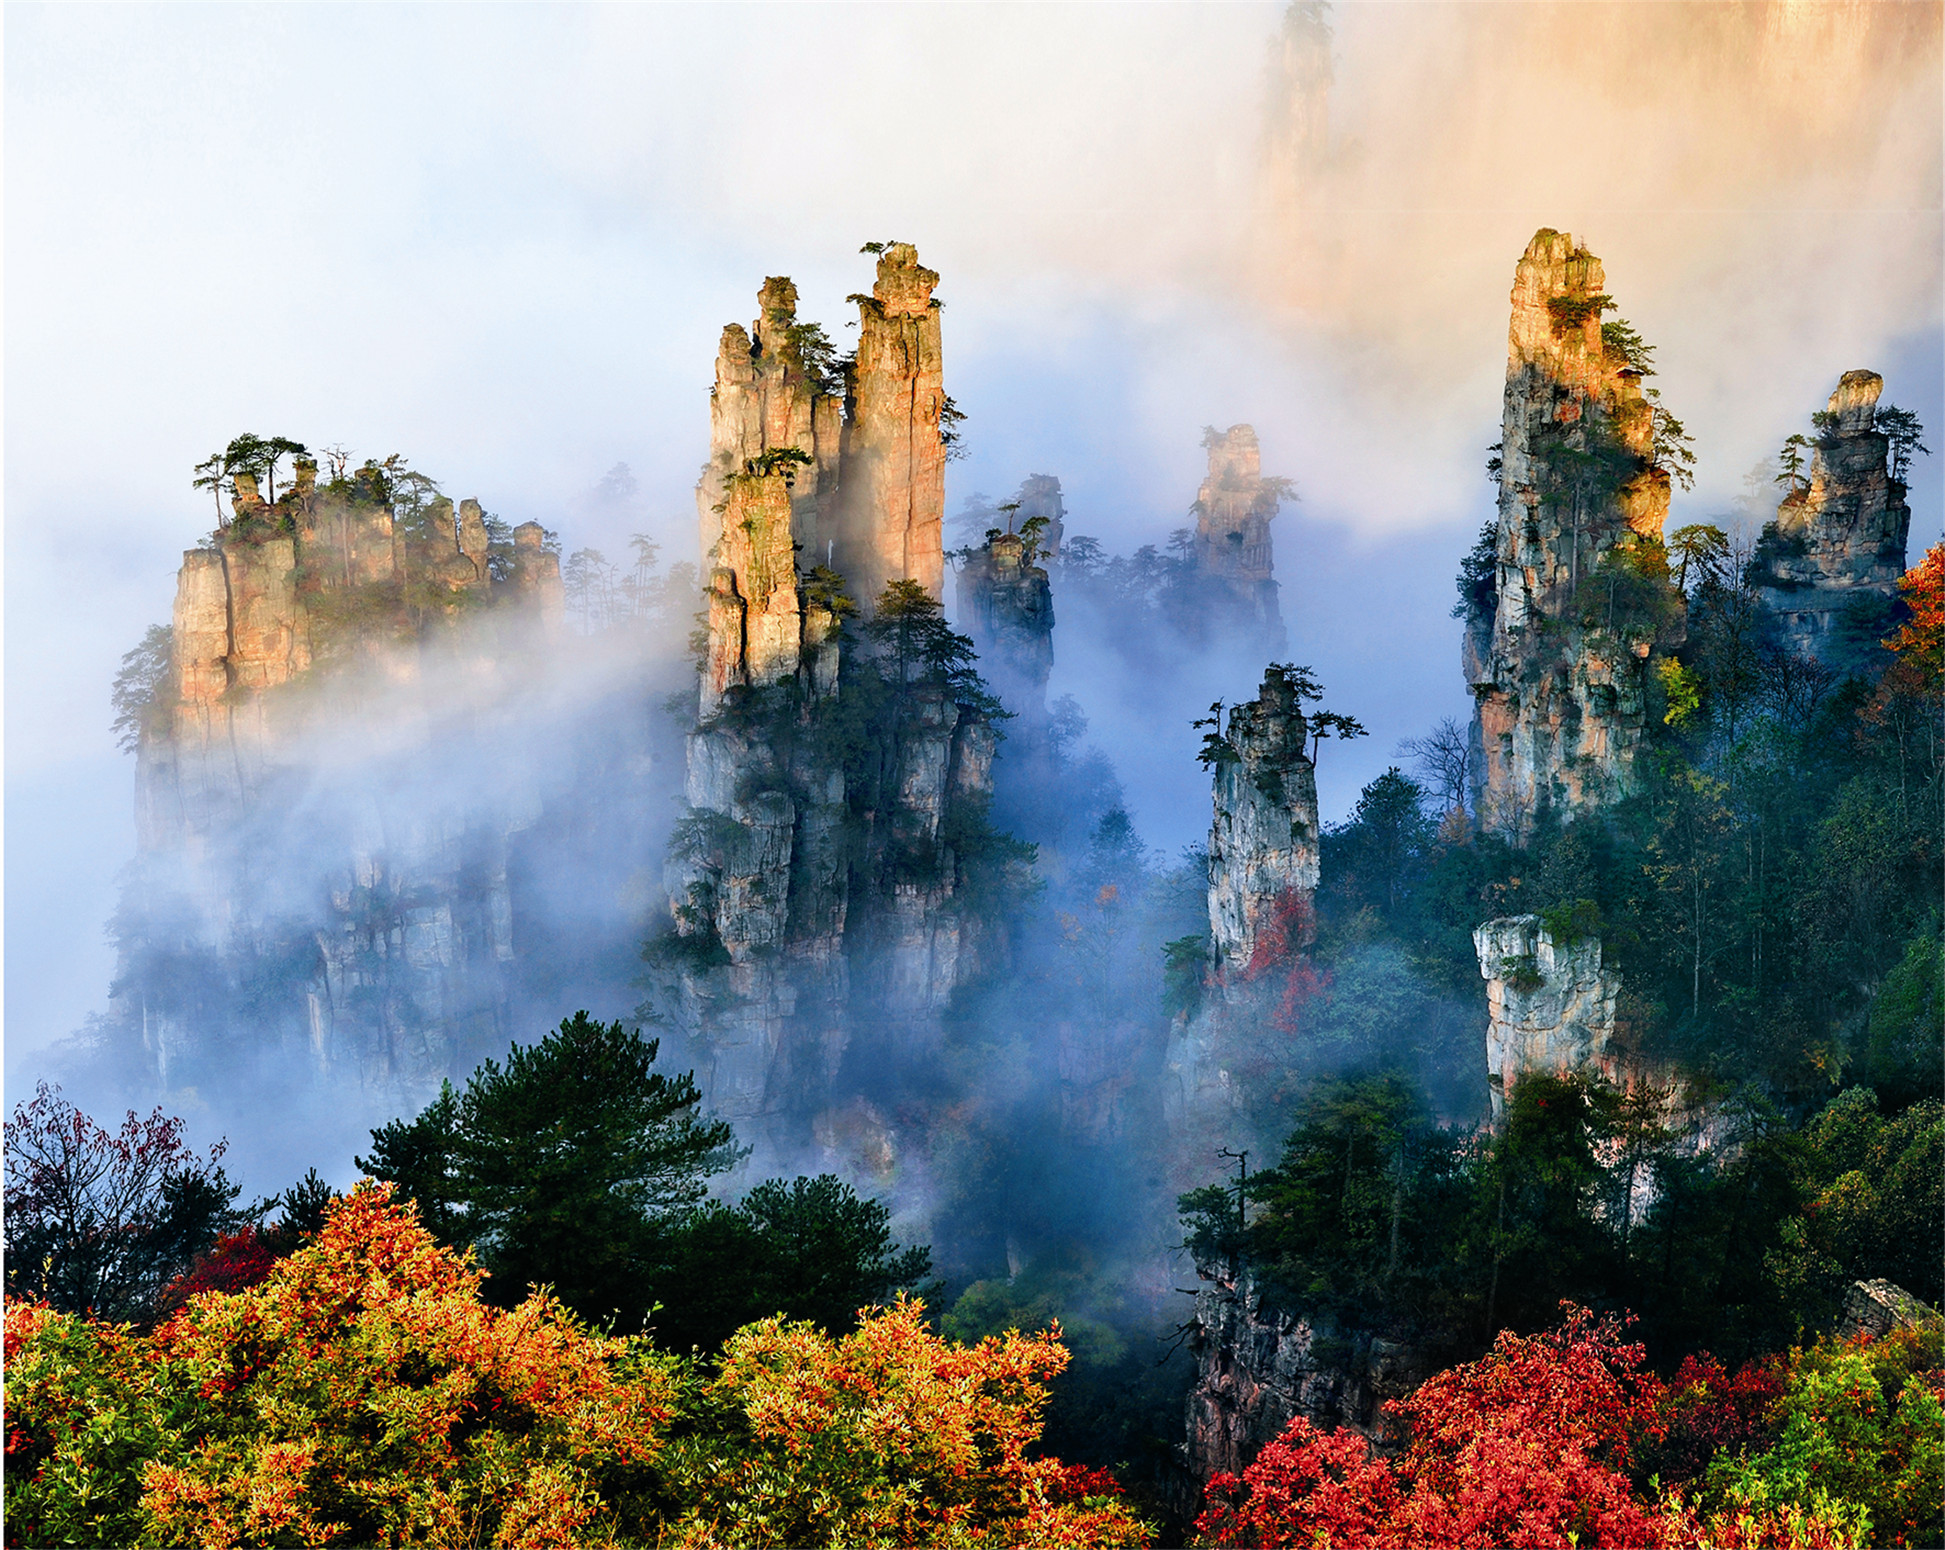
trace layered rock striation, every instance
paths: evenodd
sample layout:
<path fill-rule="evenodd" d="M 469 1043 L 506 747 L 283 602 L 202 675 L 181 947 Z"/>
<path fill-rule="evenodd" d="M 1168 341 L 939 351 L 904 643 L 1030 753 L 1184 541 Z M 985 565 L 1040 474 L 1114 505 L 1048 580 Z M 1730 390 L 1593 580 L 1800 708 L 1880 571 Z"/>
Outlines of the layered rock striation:
<path fill-rule="evenodd" d="M 1671 496 L 1669 475 L 1657 462 L 1657 413 L 1625 348 L 1604 337 L 1600 314 L 1611 305 L 1600 260 L 1563 233 L 1542 229 L 1519 261 L 1514 280 L 1503 413 L 1495 569 L 1489 636 L 1481 608 L 1468 637 L 1466 671 L 1475 700 L 1475 739 L 1483 763 L 1482 820 L 1519 841 L 1545 808 L 1567 816 L 1611 803 L 1629 792 L 1647 708 L 1648 657 L 1681 637 L 1680 600 L 1668 583 L 1659 539 Z"/>
<path fill-rule="evenodd" d="M 1890 438 L 1875 424 L 1883 379 L 1875 372 L 1856 370 L 1845 372 L 1817 420 L 1818 434 L 1810 443 L 1808 475 L 1791 486 L 1760 538 L 1747 578 L 1774 618 L 1787 647 L 1835 667 L 1848 666 L 1849 647 L 1842 625 L 1847 615 L 1857 616 L 1865 646 L 1879 634 L 1905 568 L 1911 515 L 1905 485 L 1892 475 Z"/>
<path fill-rule="evenodd" d="M 753 330 L 725 330 L 711 410 L 712 453 L 697 492 L 709 575 L 698 723 L 687 740 L 687 813 L 671 844 L 667 876 L 674 931 L 656 947 L 662 1007 L 689 1036 L 700 1079 L 717 1110 L 784 1145 L 844 1129 L 834 1117 L 840 1069 L 860 1027 L 890 1061 L 922 1058 L 948 996 L 976 967 L 978 927 L 965 908 L 964 837 L 981 831 L 995 748 L 991 697 L 966 674 L 962 642 L 942 617 L 943 404 L 936 278 L 907 244 L 883 252 L 854 361 L 831 362 L 819 331 L 795 319 L 796 288 L 783 278 L 766 281 Z M 1004 631 L 1037 602 L 1050 629 L 1044 574 L 1015 552 L 1011 582 L 995 579 L 988 616 Z M 1031 631 L 1018 633 L 1020 672 L 1034 674 Z"/>

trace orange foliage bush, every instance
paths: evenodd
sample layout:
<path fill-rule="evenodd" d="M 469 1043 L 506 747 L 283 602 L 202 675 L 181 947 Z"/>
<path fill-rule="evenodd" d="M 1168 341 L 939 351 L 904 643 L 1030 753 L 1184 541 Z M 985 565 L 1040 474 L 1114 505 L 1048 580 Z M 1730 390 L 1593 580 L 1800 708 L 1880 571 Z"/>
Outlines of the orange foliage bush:
<path fill-rule="evenodd" d="M 994 1337 L 968 1348 L 932 1336 L 917 1302 L 865 1313 L 856 1333 L 836 1341 L 807 1324 L 758 1323 L 732 1338 L 717 1373 L 656 1352 L 646 1339 L 596 1336 L 544 1292 L 506 1313 L 481 1303 L 482 1272 L 432 1238 L 386 1186 L 367 1183 L 331 1206 L 316 1236 L 243 1291 L 198 1291 L 151 1336 L 18 1301 L 6 1304 L 6 1543 L 564 1547 L 611 1542 L 712 1545 L 1140 1546 L 1148 1537 L 1107 1474 L 1029 1455 L 1040 1435 L 1047 1380 L 1068 1363 L 1055 1333 Z M 252 1275 L 263 1268 L 245 1241 L 226 1256 Z"/>
<path fill-rule="evenodd" d="M 143 1475 L 143 1507 L 165 1537 L 198 1544 L 280 1543 L 565 1545 L 578 1542 L 604 1514 L 603 1496 L 651 1464 L 672 1405 L 667 1365 L 629 1342 L 592 1336 L 544 1292 L 505 1314 L 480 1303 L 481 1272 L 434 1240 L 384 1186 L 365 1184 L 333 1206 L 315 1240 L 276 1266 L 259 1286 L 235 1295 L 202 1293 L 155 1333 L 156 1354 L 180 1370 L 202 1401 L 175 1462 L 150 1461 Z"/>
<path fill-rule="evenodd" d="M 744 1329 L 726 1345 L 720 1375 L 703 1387 L 695 1407 L 708 1421 L 699 1435 L 671 1440 L 663 1463 L 667 1491 L 687 1506 L 675 1526 L 679 1543 L 876 1546 L 1133 1546 L 1147 1543 L 1147 1529 L 1113 1494 L 1075 1495 L 1113 1487 L 1106 1477 L 1026 1455 L 1040 1434 L 1048 1379 L 1068 1365 L 1057 1332 L 989 1337 L 975 1346 L 952 1345 L 927 1330 L 921 1302 L 904 1300 L 868 1316 L 854 1333 L 836 1341 L 811 1326 L 770 1320 Z"/>
<path fill-rule="evenodd" d="M 1917 683 L 1929 683 L 1935 692 L 1945 680 L 1945 542 L 1930 547 L 1920 562 L 1899 579 L 1899 589 L 1912 614 L 1895 636 L 1884 642 Z"/>

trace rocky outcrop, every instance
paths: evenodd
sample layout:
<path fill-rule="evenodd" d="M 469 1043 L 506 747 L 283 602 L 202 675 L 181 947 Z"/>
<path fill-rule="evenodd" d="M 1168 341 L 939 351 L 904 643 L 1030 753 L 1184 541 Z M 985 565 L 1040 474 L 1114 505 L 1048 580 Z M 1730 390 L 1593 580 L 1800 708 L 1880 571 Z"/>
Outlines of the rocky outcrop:
<path fill-rule="evenodd" d="M 709 715 L 729 687 L 772 684 L 797 672 L 809 651 L 813 669 L 833 678 L 837 664 L 814 660 L 829 634 L 831 619 L 801 605 L 798 571 L 833 559 L 841 528 L 837 503 L 844 428 L 842 392 L 818 330 L 797 321 L 797 289 L 787 277 L 770 277 L 759 291 L 759 315 L 748 331 L 733 323 L 723 329 L 710 405 L 710 455 L 698 483 L 697 498 L 707 581 L 709 655 L 701 683 L 702 712 Z"/>
<path fill-rule="evenodd" d="M 1565 234 L 1544 229 L 1534 237 L 1515 272 L 1503 412 L 1495 601 L 1489 645 L 1469 636 L 1466 667 L 1476 706 L 1475 737 L 1484 762 L 1480 815 L 1487 826 L 1522 841 L 1543 808 L 1568 816 L 1613 802 L 1634 788 L 1633 768 L 1645 718 L 1648 657 L 1681 637 L 1680 599 L 1668 583 L 1659 538 L 1669 505 L 1669 476 L 1656 462 L 1656 413 L 1624 348 L 1604 340 L 1600 314 L 1609 305 L 1601 261 Z"/>
<path fill-rule="evenodd" d="M 1347 1428 L 1384 1447 L 1399 1440 L 1382 1406 L 1411 1392 L 1431 1373 L 1431 1363 L 1419 1348 L 1363 1329 L 1343 1328 L 1327 1319 L 1267 1305 L 1249 1274 L 1205 1280 L 1196 1292 L 1194 1316 L 1185 1343 L 1198 1367 L 1188 1400 L 1183 1461 L 1196 1500 L 1209 1477 L 1220 1470 L 1238 1474 L 1298 1416 L 1329 1432 Z"/>
<path fill-rule="evenodd" d="M 1192 510 L 1196 518 L 1194 552 L 1197 600 L 1220 609 L 1228 629 L 1247 636 L 1265 655 L 1283 651 L 1286 640 L 1274 570 L 1270 525 L 1290 488 L 1288 480 L 1262 476 L 1259 442 L 1253 427 L 1240 423 L 1220 433 L 1211 426 L 1203 433 L 1209 468 Z"/>
<path fill-rule="evenodd" d="M 1848 665 L 1839 622 L 1847 612 L 1863 610 L 1866 644 L 1879 632 L 1886 608 L 1898 598 L 1897 581 L 1905 571 L 1910 515 L 1905 486 L 1890 473 L 1890 440 L 1874 423 L 1883 380 L 1875 372 L 1846 371 L 1818 419 L 1818 434 L 1810 444 L 1808 476 L 1792 485 L 1761 537 L 1747 577 L 1775 619 L 1787 646 L 1834 666 Z"/>
<path fill-rule="evenodd" d="M 1248 966 L 1266 932 L 1277 932 L 1281 945 L 1297 946 L 1309 939 L 1312 899 L 1319 880 L 1319 827 L 1313 762 L 1306 752 L 1308 729 L 1295 684 L 1285 667 L 1270 665 L 1256 700 L 1230 708 L 1226 726 L 1204 754 L 1214 771 L 1213 816 L 1209 841 L 1209 914 L 1214 954 L 1218 963 L 1235 969 Z"/>
<path fill-rule="evenodd" d="M 966 917 L 956 836 L 985 811 L 996 739 L 980 703 L 962 702 L 914 643 L 946 629 L 936 603 L 942 576 L 943 445 L 937 276 L 897 243 L 881 255 L 854 362 L 830 362 L 820 330 L 796 321 L 796 288 L 785 278 L 765 281 L 753 330 L 725 330 L 711 415 L 712 451 L 697 492 L 710 577 L 698 723 L 687 742 L 687 816 L 671 845 L 667 875 L 674 930 L 658 947 L 661 1006 L 688 1035 L 703 1086 L 716 1110 L 785 1146 L 845 1127 L 807 1122 L 841 1101 L 832 1084 L 858 1025 L 873 1028 L 893 1061 L 925 1054 L 948 996 L 977 965 L 977 927 Z M 1032 608 L 1052 627 L 1044 574 L 1014 540 L 1010 575 L 989 563 L 986 619 L 1019 648 L 1019 671 L 1033 675 Z M 865 613 L 893 581 L 919 586 L 846 649 L 845 619 Z"/>
<path fill-rule="evenodd" d="M 1838 1339 L 1853 1339 L 1863 1336 L 1874 1340 L 1884 1338 L 1895 1331 L 1915 1328 L 1938 1317 L 1937 1311 L 1896 1284 L 1882 1279 L 1853 1282 L 1846 1292 L 1842 1310 L 1834 1331 Z"/>
<path fill-rule="evenodd" d="M 168 671 L 153 687 L 136 750 L 138 853 L 114 924 L 121 954 L 110 1021 L 138 1034 L 153 1074 L 165 1084 L 244 1075 L 280 1052 L 320 1070 L 348 1071 L 369 1090 L 412 1096 L 448 1072 L 456 1049 L 484 1049 L 505 1032 L 513 915 L 508 842 L 535 817 L 535 802 L 517 782 L 492 792 L 423 789 L 411 771 L 413 754 L 437 735 L 453 768 L 471 756 L 477 725 L 436 715 L 414 688 L 431 663 L 466 654 L 472 674 L 493 674 L 498 640 L 526 644 L 559 625 L 559 562 L 537 524 L 519 530 L 509 552 L 496 553 L 479 503 L 435 500 L 404 522 L 393 512 L 379 469 L 318 487 L 313 466 L 301 463 L 290 494 L 269 505 L 248 475 L 235 478 L 231 520 L 183 558 L 174 602 Z"/>
<path fill-rule="evenodd" d="M 1037 518 L 1045 524 L 1039 535 L 1039 552 L 1045 558 L 1057 561 L 1064 536 L 1065 505 L 1060 482 L 1056 475 L 1032 474 L 1022 481 L 1013 499 L 1018 509 L 1013 513 L 1015 529 L 1020 529 Z"/>
<path fill-rule="evenodd" d="M 1266 1118 L 1245 1074 L 1263 1069 L 1265 1039 L 1288 1042 L 1293 1010 L 1305 993 L 1306 955 L 1314 933 L 1313 899 L 1319 881 L 1320 839 L 1313 763 L 1307 751 L 1308 727 L 1292 668 L 1271 664 L 1256 700 L 1215 712 L 1201 757 L 1213 772 L 1213 807 L 1207 866 L 1208 947 L 1201 963 L 1174 958 L 1169 973 L 1190 981 L 1192 1005 L 1178 1012 L 1171 1024 L 1163 1061 L 1163 1114 L 1182 1156 L 1215 1146 L 1275 1147 L 1283 1138 L 1262 1128 Z M 1176 943 L 1169 950 L 1176 955 L 1191 944 Z"/>
<path fill-rule="evenodd" d="M 966 554 L 956 575 L 958 618 L 977 647 L 987 677 L 1008 708 L 1029 721 L 1044 721 L 1046 688 L 1053 666 L 1054 609 L 1048 571 L 1036 562 L 1046 553 L 1041 541 L 1042 529 L 1029 538 L 1015 532 L 990 532 L 981 547 Z"/>
<path fill-rule="evenodd" d="M 1522 1077 L 1538 1072 L 1562 1076 L 1593 1070 L 1619 1082 L 1626 1075 L 1613 1043 L 1620 977 L 1602 966 L 1602 944 L 1596 935 L 1558 941 L 1536 914 L 1487 921 L 1472 933 L 1481 973 L 1487 984 L 1488 1019 L 1486 1061 L 1495 1122 L 1502 1115 L 1505 1101 Z"/>

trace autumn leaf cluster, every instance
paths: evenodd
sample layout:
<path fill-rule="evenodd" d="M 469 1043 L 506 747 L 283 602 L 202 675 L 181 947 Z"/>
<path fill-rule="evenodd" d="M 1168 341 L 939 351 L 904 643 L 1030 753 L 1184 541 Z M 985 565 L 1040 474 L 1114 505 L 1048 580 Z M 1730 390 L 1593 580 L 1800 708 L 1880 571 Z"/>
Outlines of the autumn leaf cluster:
<path fill-rule="evenodd" d="M 316 1236 L 244 1290 L 198 1292 L 149 1336 L 28 1301 L 8 1301 L 5 1338 L 7 1543 L 579 1546 L 587 1543 L 768 1544 L 1137 1545 L 1147 1536 L 1111 1481 L 1034 1456 L 1049 1379 L 1067 1363 L 1057 1337 L 1009 1334 L 963 1348 L 932 1336 L 916 1301 L 868 1313 L 855 1334 L 836 1340 L 807 1325 L 771 1320 L 737 1334 L 714 1370 L 587 1327 L 542 1289 L 509 1311 L 487 1305 L 471 1258 L 440 1246 L 387 1186 L 366 1184 L 334 1205 Z"/>
<path fill-rule="evenodd" d="M 1325 1434 L 1300 1417 L 1243 1472 L 1212 1477 L 1197 1528 L 1203 1544 L 1262 1547 L 1330 1545 L 1335 1550 L 1481 1550 L 1500 1545 L 1661 1547 L 1671 1550 L 1930 1544 L 1945 1494 L 1945 1327 L 1938 1322 L 1880 1340 L 1835 1341 L 1749 1364 L 1732 1376 L 1710 1357 L 1692 1357 L 1665 1383 L 1646 1367 L 1643 1347 L 1625 1342 L 1622 1322 L 1569 1306 L 1562 1326 L 1534 1337 L 1503 1332 L 1486 1358 L 1448 1370 L 1388 1408 L 1409 1439 L 1396 1458 L 1379 1456 L 1355 1433 Z"/>

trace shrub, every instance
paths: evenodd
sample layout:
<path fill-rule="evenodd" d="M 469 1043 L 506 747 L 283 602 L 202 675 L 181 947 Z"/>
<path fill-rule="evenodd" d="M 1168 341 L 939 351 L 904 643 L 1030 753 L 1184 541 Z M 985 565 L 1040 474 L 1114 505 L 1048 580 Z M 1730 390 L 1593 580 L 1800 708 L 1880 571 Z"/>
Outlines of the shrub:
<path fill-rule="evenodd" d="M 591 1335 L 546 1292 L 537 1292 L 509 1314 L 488 1309 L 480 1300 L 481 1271 L 434 1239 L 384 1185 L 365 1184 L 335 1205 L 318 1235 L 249 1292 L 199 1295 L 155 1336 L 156 1355 L 189 1384 L 198 1401 L 168 1452 L 152 1457 L 142 1472 L 142 1504 L 156 1534 L 175 1542 L 397 1543 L 403 1541 L 564 1543 L 612 1516 L 601 1494 L 651 1463 L 672 1407 L 667 1367 L 636 1344 Z"/>
<path fill-rule="evenodd" d="M 901 1300 L 837 1341 L 807 1324 L 768 1320 L 744 1330 L 727 1343 L 719 1376 L 697 1387 L 686 1406 L 701 1419 L 697 1431 L 669 1442 L 664 1465 L 665 1490 L 684 1506 L 675 1526 L 678 1542 L 869 1546 L 1129 1546 L 1147 1543 L 1148 1531 L 1094 1475 L 1081 1475 L 1054 1459 L 1030 1459 L 1047 1397 L 1044 1381 L 1065 1369 L 1069 1356 L 1054 1333 L 990 1337 L 973 1346 L 954 1346 L 929 1333 L 922 1302 Z"/>

